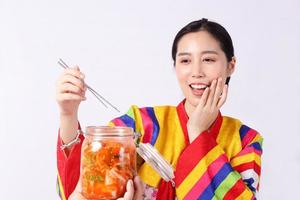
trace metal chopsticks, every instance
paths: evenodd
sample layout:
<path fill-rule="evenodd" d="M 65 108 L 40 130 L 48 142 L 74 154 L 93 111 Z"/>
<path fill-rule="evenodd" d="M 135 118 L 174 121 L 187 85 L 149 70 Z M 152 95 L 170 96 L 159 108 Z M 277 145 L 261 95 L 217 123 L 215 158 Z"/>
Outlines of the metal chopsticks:
<path fill-rule="evenodd" d="M 119 109 L 118 109 L 108 101 L 101 95 L 93 89 L 87 84 L 85 82 L 85 85 L 90 92 L 107 108 L 109 107 L 104 103 L 106 103 L 113 108 L 118 112 L 120 112 Z M 58 64 L 65 69 L 69 68 L 69 67 L 60 57 L 58 63 Z"/>

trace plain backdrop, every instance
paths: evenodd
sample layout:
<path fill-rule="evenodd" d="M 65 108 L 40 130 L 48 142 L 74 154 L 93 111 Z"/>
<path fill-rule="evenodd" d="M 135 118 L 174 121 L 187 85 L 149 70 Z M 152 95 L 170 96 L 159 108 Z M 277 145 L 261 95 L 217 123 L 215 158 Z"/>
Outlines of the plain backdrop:
<path fill-rule="evenodd" d="M 111 1 L 89 0 L 82 1 L 36 0 L 19 1 L 13 0 L 0 0 L 0 199 L 36 199 L 51 200 L 58 199 L 56 192 L 56 149 L 57 131 L 59 127 L 59 112 L 55 97 L 55 82 L 63 71 L 57 64 L 58 58 L 62 58 L 70 65 L 79 64 L 86 77 L 86 82 L 117 106 L 123 114 L 133 103 L 139 106 L 162 105 L 177 105 L 183 97 L 177 82 L 171 58 L 171 46 L 175 35 L 182 27 L 191 21 L 205 17 L 218 22 L 225 26 L 233 38 L 237 60 L 236 70 L 231 81 L 228 99 L 222 110 L 223 115 L 229 115 L 240 119 L 246 124 L 258 130 L 264 137 L 262 164 L 262 172 L 260 197 L 267 200 L 296 199 L 300 185 L 300 78 L 300 1 L 293 0 L 277 1 L 272 0 L 232 1 L 203 1 L 197 0 L 175 1 L 171 0 L 161 1 L 157 0 L 147 1 Z M 87 93 L 87 101 L 81 104 L 79 116 L 82 125 L 102 125 L 119 114 L 102 106 L 91 94 Z"/>

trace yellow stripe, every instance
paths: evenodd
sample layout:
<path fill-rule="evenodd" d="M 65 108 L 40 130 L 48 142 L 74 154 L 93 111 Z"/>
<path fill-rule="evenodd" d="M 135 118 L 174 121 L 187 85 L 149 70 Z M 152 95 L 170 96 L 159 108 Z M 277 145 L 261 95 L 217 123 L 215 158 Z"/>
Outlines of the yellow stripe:
<path fill-rule="evenodd" d="M 235 200 L 248 200 L 252 199 L 253 195 L 253 194 L 248 188 L 244 190 L 244 192 L 239 195 Z"/>
<path fill-rule="evenodd" d="M 177 161 L 182 151 L 185 147 L 185 141 L 184 134 L 182 131 L 181 125 L 178 117 L 176 107 L 166 107 L 169 109 L 163 109 L 160 107 L 154 107 L 154 111 L 158 122 L 159 123 L 160 131 L 163 134 L 159 134 L 159 135 L 156 142 L 154 146 L 157 149 L 163 154 L 165 159 L 173 165 L 173 167 L 176 167 Z M 170 116 L 174 116 L 173 120 L 170 120 L 165 117 L 166 115 L 166 111 Z M 172 138 L 171 140 L 169 139 Z"/>
<path fill-rule="evenodd" d="M 242 123 L 238 120 L 233 118 L 227 117 L 224 116 L 223 118 L 221 127 L 218 136 L 216 140 L 217 142 L 225 152 L 229 160 L 239 153 L 242 149 L 241 148 L 241 141 L 239 131 L 240 126 L 241 128 Z"/>
<path fill-rule="evenodd" d="M 60 176 L 58 174 L 58 179 L 59 187 L 61 198 L 63 200 L 67 200 L 65 196 L 64 190 L 61 182 Z"/>
<path fill-rule="evenodd" d="M 220 147 L 216 146 L 199 162 L 189 174 L 179 186 L 176 193 L 177 194 L 179 199 L 183 199 L 183 198 L 197 182 L 202 176 L 206 171 L 208 166 L 219 157 L 222 153 L 220 150 Z"/>
<path fill-rule="evenodd" d="M 108 126 L 113 127 L 116 125 L 114 123 L 110 121 L 108 124 Z"/>
<path fill-rule="evenodd" d="M 158 137 L 154 146 L 163 156 L 173 167 L 175 169 L 180 154 L 185 147 L 185 141 L 184 137 L 178 117 L 176 107 L 166 106 L 161 106 L 159 107 L 154 107 L 154 112 L 160 128 L 160 131 Z M 139 170 L 139 174 L 144 182 L 153 187 L 158 187 L 160 182 L 161 178 L 158 173 L 151 168 L 148 164 L 144 163 Z M 172 120 L 165 117 L 166 116 L 172 116 Z"/>
<path fill-rule="evenodd" d="M 252 153 L 251 153 L 241 156 L 235 158 L 230 161 L 232 162 L 230 162 L 232 166 L 233 167 L 237 166 L 241 164 L 247 163 L 253 161 L 255 161 L 260 167 L 261 165 L 261 159 L 259 155 L 258 155 L 254 152 Z"/>
<path fill-rule="evenodd" d="M 262 141 L 262 138 L 258 133 L 249 144 L 255 143 L 256 142 L 260 142 L 261 139 Z"/>

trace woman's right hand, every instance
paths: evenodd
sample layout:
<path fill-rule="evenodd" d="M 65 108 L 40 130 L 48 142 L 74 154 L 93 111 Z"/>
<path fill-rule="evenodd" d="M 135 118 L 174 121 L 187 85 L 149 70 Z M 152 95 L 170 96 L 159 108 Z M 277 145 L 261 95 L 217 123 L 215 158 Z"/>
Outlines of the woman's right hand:
<path fill-rule="evenodd" d="M 63 74 L 60 77 L 57 82 L 56 87 L 56 100 L 60 108 L 60 114 L 65 116 L 69 116 L 77 114 L 80 102 L 86 100 L 85 93 L 87 88 L 86 87 L 84 83 L 84 79 L 85 77 L 84 75 L 80 70 L 78 66 L 76 66 L 72 68 L 65 69 Z"/>

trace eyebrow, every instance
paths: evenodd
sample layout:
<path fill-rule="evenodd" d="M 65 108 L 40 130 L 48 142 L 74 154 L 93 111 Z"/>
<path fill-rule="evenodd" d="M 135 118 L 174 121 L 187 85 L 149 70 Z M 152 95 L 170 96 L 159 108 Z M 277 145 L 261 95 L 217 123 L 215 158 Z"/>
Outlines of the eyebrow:
<path fill-rule="evenodd" d="M 210 50 L 206 50 L 208 51 L 203 51 L 201 52 L 202 56 L 204 54 L 214 54 L 218 55 L 218 52 L 216 51 Z M 187 52 L 181 52 L 176 55 L 179 56 L 191 55 L 191 53 Z"/>

